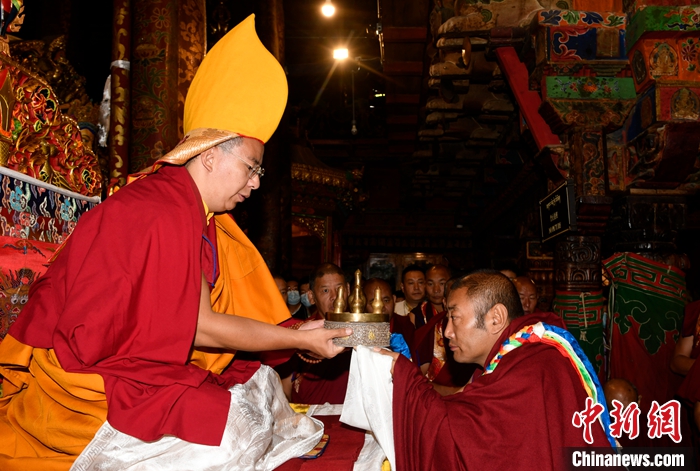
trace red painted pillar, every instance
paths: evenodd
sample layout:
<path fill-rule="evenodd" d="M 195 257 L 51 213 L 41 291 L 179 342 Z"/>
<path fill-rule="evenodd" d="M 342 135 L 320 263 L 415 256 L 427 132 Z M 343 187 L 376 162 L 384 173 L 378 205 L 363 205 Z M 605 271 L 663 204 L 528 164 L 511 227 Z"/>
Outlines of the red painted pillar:
<path fill-rule="evenodd" d="M 206 51 L 206 25 L 205 0 L 180 0 L 178 19 L 178 65 L 177 88 L 177 98 L 178 108 L 177 112 L 178 126 L 178 139 L 183 138 L 183 122 L 185 98 L 190 85 Z"/>
<path fill-rule="evenodd" d="M 132 131 L 130 143 L 131 152 L 129 166 L 130 172 L 136 172 L 151 165 L 176 145 L 179 140 L 178 129 L 178 46 L 179 45 L 178 0 L 142 0 L 135 3 L 133 15 L 132 105 Z"/>
<path fill-rule="evenodd" d="M 114 18 L 112 48 L 111 83 L 111 103 L 110 126 L 109 159 L 109 169 L 110 183 L 117 183 L 122 187 L 126 182 L 126 177 L 129 172 L 130 107 L 130 96 L 131 20 L 131 0 L 114 0 Z"/>

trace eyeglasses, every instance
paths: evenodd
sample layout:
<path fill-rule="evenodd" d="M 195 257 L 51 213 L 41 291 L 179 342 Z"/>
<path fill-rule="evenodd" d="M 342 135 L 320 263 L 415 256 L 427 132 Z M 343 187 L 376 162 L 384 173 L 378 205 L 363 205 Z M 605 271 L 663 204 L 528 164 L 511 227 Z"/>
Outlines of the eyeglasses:
<path fill-rule="evenodd" d="M 233 156 L 245 164 L 249 171 L 248 175 L 248 179 L 252 179 L 256 174 L 260 179 L 265 173 L 265 169 L 259 165 L 253 166 L 249 165 L 246 161 L 239 157 L 235 155 Z"/>

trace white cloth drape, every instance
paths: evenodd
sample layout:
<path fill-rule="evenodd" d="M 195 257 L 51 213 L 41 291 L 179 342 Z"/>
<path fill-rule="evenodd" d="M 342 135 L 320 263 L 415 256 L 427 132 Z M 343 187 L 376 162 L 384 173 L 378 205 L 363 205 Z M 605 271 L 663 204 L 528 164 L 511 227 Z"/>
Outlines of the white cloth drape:
<path fill-rule="evenodd" d="M 390 463 L 392 470 L 396 470 L 395 459 L 392 412 L 393 408 L 393 381 L 391 373 L 392 361 L 391 357 L 374 352 L 370 347 L 358 346 L 352 354 L 347 391 L 340 421 L 349 425 L 371 431 Z"/>
<path fill-rule="evenodd" d="M 263 365 L 248 382 L 230 388 L 231 402 L 226 426 L 220 447 L 190 443 L 173 436 L 165 436 L 155 442 L 145 442 L 120 432 L 106 422 L 98 431 L 94 438 L 74 463 L 71 471 L 112 471 L 144 470 L 153 471 L 191 470 L 203 471 L 224 470 L 259 471 L 272 470 L 292 458 L 299 457 L 313 448 L 323 436 L 323 423 L 311 417 L 293 412 L 284 395 L 279 377 L 272 369 Z"/>
<path fill-rule="evenodd" d="M 381 471 L 385 458 L 385 454 L 372 433 L 367 432 L 365 436 L 365 441 L 362 449 L 353 466 L 353 471 Z"/>

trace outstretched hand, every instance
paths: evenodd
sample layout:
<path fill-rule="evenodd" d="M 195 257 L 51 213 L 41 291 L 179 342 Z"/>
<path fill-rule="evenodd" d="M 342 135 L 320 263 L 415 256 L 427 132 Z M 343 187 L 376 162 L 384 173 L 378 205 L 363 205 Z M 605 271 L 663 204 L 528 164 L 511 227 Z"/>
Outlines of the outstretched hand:
<path fill-rule="evenodd" d="M 324 322 L 321 318 L 317 320 L 313 320 L 307 321 L 302 323 L 298 330 L 302 331 L 303 330 L 310 330 L 318 328 L 323 328 L 324 326 Z"/>
<path fill-rule="evenodd" d="M 333 339 L 352 335 L 352 329 L 348 328 L 336 329 L 325 329 L 323 320 L 308 322 L 300 327 L 299 331 L 305 331 L 306 349 L 323 358 L 331 358 L 344 351 L 344 347 L 337 346 L 333 343 Z"/>
<path fill-rule="evenodd" d="M 397 360 L 400 355 L 400 353 L 377 347 L 374 347 L 373 350 L 374 351 L 383 355 L 389 356 L 393 358 L 391 369 L 392 376 L 394 372 L 394 368 Z"/>

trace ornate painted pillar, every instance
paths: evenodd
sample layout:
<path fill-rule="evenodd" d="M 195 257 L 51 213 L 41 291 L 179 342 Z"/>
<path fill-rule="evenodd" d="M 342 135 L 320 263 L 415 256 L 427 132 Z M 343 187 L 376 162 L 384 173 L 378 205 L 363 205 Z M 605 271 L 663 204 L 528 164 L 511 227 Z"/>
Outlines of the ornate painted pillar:
<path fill-rule="evenodd" d="M 604 317 L 606 302 L 603 292 L 601 256 L 602 250 L 601 236 L 605 234 L 612 205 L 606 186 L 606 135 L 622 126 L 636 100 L 634 84 L 624 71 L 628 66 L 625 47 L 626 18 L 621 11 L 544 10 L 539 12 L 532 23 L 536 38 L 536 65 L 530 77 L 531 86 L 540 88 L 543 100 L 540 112 L 553 131 L 562 137 L 563 145 L 544 149 L 538 157 L 548 171 L 552 190 L 566 181 L 573 181 L 576 225 L 574 231 L 556 241 L 554 260 L 554 280 L 555 296 L 552 309 L 562 317 L 568 328 L 575 336 L 601 378 L 605 378 Z"/>
<path fill-rule="evenodd" d="M 178 126 L 178 100 L 178 49 L 179 41 L 178 0 L 141 0 L 134 3 L 133 20 L 132 105 L 132 130 L 130 144 L 131 152 L 129 166 L 130 172 L 136 172 L 150 165 L 176 145 L 179 139 Z"/>
<path fill-rule="evenodd" d="M 114 18 L 112 48 L 111 81 L 111 103 L 110 126 L 109 159 L 109 173 L 110 183 L 116 183 L 120 186 L 126 185 L 126 178 L 129 173 L 129 145 L 131 121 L 131 105 L 130 101 L 131 89 L 130 75 L 131 61 L 131 0 L 114 0 Z"/>
<path fill-rule="evenodd" d="M 178 140 L 183 137 L 183 125 L 184 107 L 186 95 L 193 78 L 206 52 L 206 17 L 205 0 L 183 0 L 179 2 L 178 23 L 179 34 L 178 39 L 178 62 L 177 95 Z"/>
<path fill-rule="evenodd" d="M 682 196 L 684 185 L 692 186 L 700 138 L 700 101 L 698 49 L 700 22 L 695 7 L 649 5 L 658 1 L 624 1 L 624 12 L 581 12 L 548 11 L 538 12 L 537 61 L 533 82 L 540 83 L 544 102 L 541 112 L 554 131 L 567 137 L 560 153 L 549 151 L 542 160 L 548 160 L 552 188 L 565 179 L 575 181 L 577 232 L 557 243 L 555 257 L 557 295 L 553 309 L 561 315 L 596 367 L 604 354 L 597 332 L 598 314 L 603 312 L 601 279 L 603 264 L 611 311 L 607 312 L 610 342 L 608 376 L 626 378 L 634 384 L 646 401 L 670 401 L 676 382 L 668 367 L 680 326 L 685 295 L 682 273 L 678 269 L 687 259 L 675 252 L 675 236 L 684 224 L 685 202 Z M 601 262 L 600 252 L 615 253 Z M 663 195 L 672 188 L 678 196 Z"/>
<path fill-rule="evenodd" d="M 544 167 L 558 170 L 547 174 L 554 184 L 569 178 L 575 180 L 577 197 L 602 197 L 606 195 L 605 178 L 605 136 L 623 125 L 636 99 L 634 84 L 627 72 L 628 63 L 625 46 L 626 16 L 620 11 L 606 11 L 544 10 L 538 12 L 533 21 L 532 29 L 535 35 L 535 67 L 530 76 L 530 87 L 540 89 L 543 100 L 540 112 L 554 132 L 565 138 L 566 145 L 555 149 L 546 149 L 540 161 L 552 160 Z M 598 2 L 615 9 L 615 2 Z"/>
<path fill-rule="evenodd" d="M 557 289 L 572 291 L 597 291 L 602 288 L 601 255 L 601 242 L 600 237 L 594 236 L 570 235 L 556 242 L 555 257 L 555 285 Z"/>
<path fill-rule="evenodd" d="M 577 340 L 601 378 L 605 378 L 604 321 L 604 314 L 607 304 L 603 291 L 601 281 L 602 270 L 601 265 L 601 238 L 596 236 L 571 235 L 557 242 L 554 256 L 555 282 L 555 296 L 551 309 L 562 317 L 568 329 Z"/>

